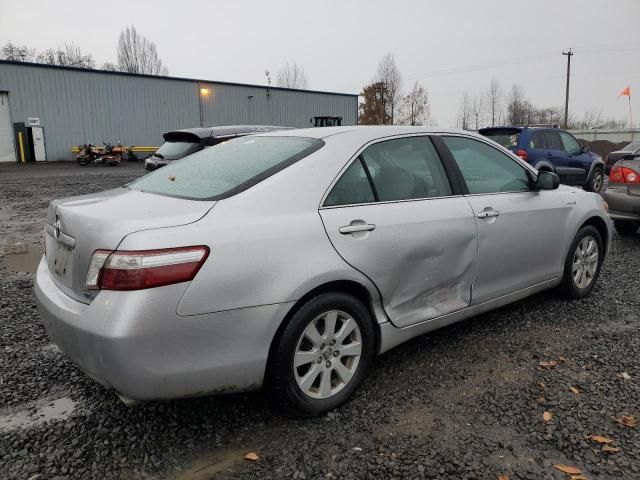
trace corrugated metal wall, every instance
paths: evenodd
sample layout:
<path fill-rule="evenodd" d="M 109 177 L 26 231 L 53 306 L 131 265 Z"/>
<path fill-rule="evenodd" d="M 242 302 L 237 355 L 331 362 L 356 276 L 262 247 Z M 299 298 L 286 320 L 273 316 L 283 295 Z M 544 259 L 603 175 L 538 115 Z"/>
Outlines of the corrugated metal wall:
<path fill-rule="evenodd" d="M 0 91 L 8 91 L 12 122 L 27 122 L 28 117 L 38 117 L 44 130 L 48 161 L 71 159 L 71 146 L 90 142 L 97 144 L 120 141 L 126 145 L 153 146 L 162 143 L 162 133 L 174 129 L 200 126 L 199 88 L 207 87 L 210 93 L 202 98 L 204 125 L 247 124 L 268 124 L 298 127 L 308 127 L 313 116 L 327 115 L 343 117 L 343 125 L 352 125 L 357 123 L 357 96 L 286 90 L 254 86 L 165 78 L 155 78 L 0 62 Z"/>

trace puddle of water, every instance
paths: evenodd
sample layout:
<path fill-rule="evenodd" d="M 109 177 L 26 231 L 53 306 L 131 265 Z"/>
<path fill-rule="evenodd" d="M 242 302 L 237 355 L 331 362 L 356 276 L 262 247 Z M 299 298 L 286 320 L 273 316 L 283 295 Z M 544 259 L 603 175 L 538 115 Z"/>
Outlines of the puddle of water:
<path fill-rule="evenodd" d="M 195 460 L 188 469 L 183 471 L 176 475 L 175 480 L 209 480 L 213 475 L 224 472 L 232 471 L 235 466 L 246 461 L 243 456 L 252 450 L 249 449 L 231 448 L 218 449 L 203 456 Z"/>
<path fill-rule="evenodd" d="M 35 426 L 51 420 L 60 420 L 68 418 L 75 408 L 76 402 L 67 397 L 63 397 L 46 403 L 38 408 L 35 412 L 23 409 L 22 410 L 5 412 L 0 413 L 0 431 L 5 431 Z"/>
<path fill-rule="evenodd" d="M 3 249 L 4 256 L 0 257 L 0 265 L 6 269 L 13 272 L 18 272 L 35 273 L 36 270 L 42 256 L 41 250 L 37 246 L 21 242 L 10 245 L 8 248 Z"/>

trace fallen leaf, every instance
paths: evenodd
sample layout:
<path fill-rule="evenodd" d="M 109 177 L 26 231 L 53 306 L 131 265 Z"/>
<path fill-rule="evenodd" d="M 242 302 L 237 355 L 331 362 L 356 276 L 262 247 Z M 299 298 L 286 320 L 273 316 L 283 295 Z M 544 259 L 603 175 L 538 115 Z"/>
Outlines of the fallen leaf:
<path fill-rule="evenodd" d="M 582 475 L 571 475 L 570 480 L 588 480 L 588 478 Z"/>
<path fill-rule="evenodd" d="M 628 415 L 623 416 L 618 418 L 614 418 L 614 420 L 624 426 L 629 427 L 635 427 L 637 423 L 636 417 Z"/>
<path fill-rule="evenodd" d="M 580 474 L 581 470 L 576 467 L 564 465 L 562 464 L 554 464 L 554 468 L 555 468 L 560 471 L 569 474 Z"/>
<path fill-rule="evenodd" d="M 253 461 L 257 461 L 259 457 L 256 453 L 252 452 L 248 452 L 250 453 L 245 454 L 244 459 L 246 460 Z"/>
<path fill-rule="evenodd" d="M 497 478 L 499 480 L 509 480 L 509 477 L 506 475 L 498 475 Z"/>
<path fill-rule="evenodd" d="M 551 412 L 545 411 L 543 414 L 543 418 L 545 422 L 549 422 L 553 417 L 553 415 Z"/>
<path fill-rule="evenodd" d="M 552 360 L 548 362 L 544 361 L 540 362 L 539 365 L 544 368 L 550 369 L 555 367 L 556 365 L 557 367 L 558 362 L 554 360 Z"/>
<path fill-rule="evenodd" d="M 173 175 L 171 175 L 167 178 L 171 181 L 175 181 L 176 177 Z"/>
<path fill-rule="evenodd" d="M 546 401 L 543 397 L 539 397 L 536 401 L 539 405 L 543 405 Z"/>
<path fill-rule="evenodd" d="M 569 386 L 569 390 L 573 393 L 575 394 L 579 394 L 580 392 L 580 391 L 577 387 L 571 386 L 570 388 Z"/>
<path fill-rule="evenodd" d="M 626 372 L 622 372 L 622 373 L 616 375 L 620 378 L 624 380 L 628 380 L 632 377 Z"/>
<path fill-rule="evenodd" d="M 620 451 L 622 449 L 615 447 L 613 447 L 608 445 L 604 445 L 602 448 L 602 451 L 605 452 L 612 453 L 616 453 Z"/>
<path fill-rule="evenodd" d="M 567 361 L 567 359 L 565 357 L 561 356 L 559 356 L 558 359 L 559 361 L 563 362 L 563 363 Z"/>
<path fill-rule="evenodd" d="M 586 437 L 598 443 L 604 443 L 602 444 L 612 443 L 613 441 L 612 439 L 598 435 L 593 435 Z"/>
<path fill-rule="evenodd" d="M 543 381 L 539 381 L 538 384 L 541 388 L 545 388 L 546 386 L 544 382 Z"/>

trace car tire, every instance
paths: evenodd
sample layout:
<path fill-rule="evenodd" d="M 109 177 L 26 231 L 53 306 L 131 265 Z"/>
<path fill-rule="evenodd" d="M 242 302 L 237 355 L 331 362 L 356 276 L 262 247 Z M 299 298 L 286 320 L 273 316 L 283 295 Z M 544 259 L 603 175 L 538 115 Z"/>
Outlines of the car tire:
<path fill-rule="evenodd" d="M 630 235 L 636 233 L 640 227 L 640 222 L 632 221 L 628 221 L 614 220 L 614 226 L 617 232 L 622 235 Z"/>
<path fill-rule="evenodd" d="M 604 251 L 602 237 L 596 228 L 592 226 L 585 226 L 580 229 L 573 241 L 565 259 L 563 278 L 560 289 L 564 296 L 571 299 L 576 299 L 583 298 L 589 295 L 593 289 L 598 278 L 604 256 Z M 597 249 L 594 253 L 593 249 L 594 245 Z M 593 253 L 597 254 L 593 258 Z"/>
<path fill-rule="evenodd" d="M 288 321 L 274 346 L 269 373 L 269 385 L 274 400 L 299 416 L 312 417 L 334 409 L 348 400 L 354 392 L 365 375 L 375 354 L 375 328 L 369 312 L 363 304 L 353 296 L 338 292 L 329 292 L 313 297 L 301 306 Z M 334 324 L 333 332 L 326 326 Z"/>
<path fill-rule="evenodd" d="M 600 167 L 596 167 L 593 172 L 592 176 L 584 187 L 584 189 L 591 192 L 600 193 L 604 190 L 604 170 Z"/>

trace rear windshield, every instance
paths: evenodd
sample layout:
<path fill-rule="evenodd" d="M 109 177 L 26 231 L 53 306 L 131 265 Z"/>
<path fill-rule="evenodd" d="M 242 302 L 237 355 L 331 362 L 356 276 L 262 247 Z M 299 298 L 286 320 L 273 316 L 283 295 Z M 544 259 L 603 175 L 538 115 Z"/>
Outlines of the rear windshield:
<path fill-rule="evenodd" d="M 520 137 L 520 131 L 516 130 L 483 130 L 479 132 L 484 136 L 487 137 L 506 148 L 510 149 L 518 146 Z"/>
<path fill-rule="evenodd" d="M 155 156 L 169 160 L 174 160 L 182 158 L 198 150 L 200 143 L 177 141 L 166 141 L 161 146 L 154 154 Z"/>
<path fill-rule="evenodd" d="M 133 190 L 195 200 L 214 200 L 229 197 L 252 186 L 322 147 L 325 143 L 316 139 L 297 137 L 263 137 L 249 136 L 234 139 L 204 150 L 172 163 L 161 169 L 147 175 L 125 186 Z"/>
<path fill-rule="evenodd" d="M 640 142 L 632 142 L 624 147 L 621 151 L 628 152 L 635 152 L 639 147 L 640 149 Z"/>

